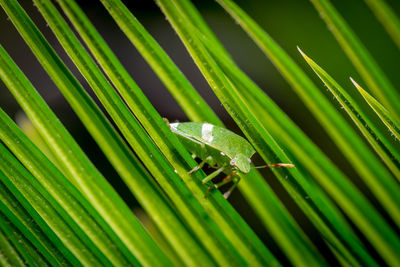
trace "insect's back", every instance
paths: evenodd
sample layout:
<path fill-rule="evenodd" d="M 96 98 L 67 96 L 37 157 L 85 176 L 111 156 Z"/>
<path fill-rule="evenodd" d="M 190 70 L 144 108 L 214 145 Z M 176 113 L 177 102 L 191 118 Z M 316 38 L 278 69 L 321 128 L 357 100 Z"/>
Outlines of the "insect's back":
<path fill-rule="evenodd" d="M 222 152 L 232 160 L 236 155 L 241 154 L 245 155 L 248 158 L 252 158 L 251 157 L 255 152 L 254 148 L 249 144 L 247 140 L 240 136 L 224 128 L 213 125 L 212 124 L 196 122 L 187 122 L 183 123 L 171 123 L 170 126 L 172 131 L 177 134 L 187 138 L 190 138 L 199 142 L 200 143 L 205 144 L 217 150 Z"/>

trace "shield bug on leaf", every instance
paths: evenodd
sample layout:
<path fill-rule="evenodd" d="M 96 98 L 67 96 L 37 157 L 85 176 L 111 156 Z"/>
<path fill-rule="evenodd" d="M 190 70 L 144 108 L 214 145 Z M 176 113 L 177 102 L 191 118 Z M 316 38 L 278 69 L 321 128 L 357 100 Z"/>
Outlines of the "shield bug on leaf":
<path fill-rule="evenodd" d="M 244 173 L 248 173 L 251 169 L 251 158 L 256 152 L 249 142 L 245 139 L 229 130 L 208 123 L 192 122 L 185 122 L 183 123 L 168 123 L 171 130 L 178 138 L 186 149 L 195 157 L 201 158 L 202 162 L 190 171 L 189 174 L 200 169 L 206 164 L 217 169 L 202 180 L 204 184 L 208 183 L 223 171 L 228 174 L 221 182 L 211 185 L 210 190 L 215 187 L 218 188 L 232 181 L 233 185 L 223 194 L 226 199 L 236 186 L 240 179 L 236 174 L 239 172 Z M 279 163 L 252 168 L 277 167 L 294 167 L 294 164 Z"/>

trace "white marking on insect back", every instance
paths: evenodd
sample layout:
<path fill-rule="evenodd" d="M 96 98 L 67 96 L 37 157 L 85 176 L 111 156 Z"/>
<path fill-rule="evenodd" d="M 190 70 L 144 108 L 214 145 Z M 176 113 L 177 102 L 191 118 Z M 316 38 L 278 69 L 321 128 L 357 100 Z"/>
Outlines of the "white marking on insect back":
<path fill-rule="evenodd" d="M 178 131 L 177 128 L 179 124 L 180 123 L 171 123 L 169 124 L 171 131 L 176 132 Z"/>
<path fill-rule="evenodd" d="M 204 123 L 202 127 L 202 139 L 203 139 L 208 142 L 212 142 L 213 139 L 212 130 L 214 126 L 210 124 L 206 123 Z"/>

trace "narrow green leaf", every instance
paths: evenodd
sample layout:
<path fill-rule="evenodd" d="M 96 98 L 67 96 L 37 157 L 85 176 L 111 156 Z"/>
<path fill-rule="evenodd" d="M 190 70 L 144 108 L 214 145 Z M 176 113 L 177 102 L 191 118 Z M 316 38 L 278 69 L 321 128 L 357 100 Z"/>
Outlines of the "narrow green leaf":
<path fill-rule="evenodd" d="M 81 16 L 75 19 L 75 24 L 80 32 L 99 61 L 118 89 L 138 118 L 141 119 L 141 123 L 149 132 L 152 136 L 154 140 L 161 140 L 166 139 L 167 134 L 172 135 L 169 129 L 138 87 L 115 57 L 110 50 L 106 49 L 105 43 L 100 38 L 93 28 L 91 28 L 89 22 Z M 209 250 L 217 259 L 222 260 L 221 264 L 227 264 L 233 261 L 231 250 L 225 247 L 226 239 L 216 243 L 220 238 L 219 231 L 208 229 L 206 221 L 203 221 L 204 215 L 197 216 L 190 211 L 190 207 L 181 207 L 184 203 L 179 198 L 175 206 L 180 209 L 182 214 L 194 228 L 195 232 L 199 238 L 209 249 Z M 171 235 L 174 239 L 178 238 L 183 247 L 180 248 L 175 245 L 176 248 L 185 261 L 199 260 L 199 256 L 193 255 L 189 256 L 196 253 L 195 249 L 191 248 L 185 240 L 182 234 L 177 234 L 177 229 L 170 225 L 163 229 L 169 231 Z M 128 141 L 135 150 L 142 145 L 132 140 L 136 138 L 126 129 L 137 129 L 140 133 L 140 128 L 133 126 L 130 118 L 124 120 L 125 126 L 121 128 Z M 153 146 L 152 150 L 145 148 L 138 152 L 142 158 L 148 159 L 144 162 L 150 163 L 150 168 L 154 168 L 159 158 L 156 157 L 157 149 Z M 174 171 L 169 167 L 164 168 L 165 164 L 159 164 L 156 174 L 160 179 L 164 179 L 162 172 L 168 171 L 170 176 L 175 177 L 179 180 Z M 63 4 L 64 10 L 71 7 L 72 1 Z M 188 256 L 181 252 L 185 250 L 191 251 Z M 100 90 L 104 90 L 108 87 L 103 85 Z M 101 43 L 93 44 L 94 40 Z M 84 64 L 86 69 L 89 64 Z M 82 29 L 83 24 L 87 25 Z M 202 264 L 206 264 L 203 259 Z M 69 13 L 71 18 L 71 9 Z M 87 37 L 88 33 L 92 35 Z M 149 143 L 147 146 L 152 147 Z M 176 196 L 172 200 L 177 199 Z"/>
<path fill-rule="evenodd" d="M 1 266 L 8 267 L 13 267 L 11 266 L 17 267 L 21 267 L 26 266 L 23 260 L 18 254 L 18 253 L 2 231 L 0 229 L 0 262 Z"/>
<path fill-rule="evenodd" d="M 400 181 L 400 157 L 399 153 L 384 136 L 379 131 L 375 126 L 362 111 L 355 101 L 350 96 L 340 85 L 310 58 L 302 52 L 299 47 L 300 52 L 310 66 L 320 78 L 339 102 L 368 141 L 377 153 L 382 159 L 397 179 Z M 358 89 L 359 86 L 355 84 Z"/>
<path fill-rule="evenodd" d="M 367 50 L 339 13 L 335 10 L 334 6 L 327 0 L 311 0 L 315 7 L 322 15 L 329 28 L 351 61 L 373 93 L 392 114 L 397 120 L 400 120 L 400 105 L 398 104 L 400 100 L 400 95 L 398 92 L 393 86 Z"/>
<path fill-rule="evenodd" d="M 78 185 L 77 178 L 86 179 L 86 185 L 89 186 L 90 177 L 94 180 L 90 188 L 91 193 L 95 194 L 94 188 L 96 188 L 93 183 L 98 179 L 102 179 L 101 175 L 89 161 L 69 134 L 51 111 L 44 101 L 34 89 L 30 83 L 1 47 L 0 48 L 0 69 L 1 77 L 6 84 L 16 96 L 26 111 L 37 124 L 38 129 L 42 131 L 49 142 L 49 147 L 58 152 L 58 161 L 60 165 L 64 166 L 64 172 L 67 166 L 71 167 L 68 172 L 70 179 Z M 117 263 L 123 264 L 124 260 L 116 247 L 109 249 L 110 240 L 100 238 L 98 244 L 107 255 Z M 144 230 L 137 220 L 132 216 L 131 220 L 126 226 L 125 231 L 131 231 L 130 236 L 134 235 L 137 238 L 146 240 L 149 237 L 145 235 Z M 101 199 L 99 192 L 105 191 L 99 191 L 96 197 L 98 205 L 99 213 L 106 218 L 106 214 L 111 212 L 103 212 L 112 205 L 111 201 L 104 201 L 105 195 Z M 126 220 L 130 211 L 119 197 L 115 196 L 122 204 L 117 206 L 121 213 L 125 206 L 128 211 L 125 215 Z M 138 233 L 132 233 L 132 228 L 134 224 L 140 229 Z M 96 220 L 103 224 L 103 220 L 97 215 Z M 64 163 L 61 162 L 60 157 L 63 157 Z M 150 247 L 156 245 L 149 242 Z M 116 228 L 120 224 L 124 222 L 118 222 Z M 86 196 L 90 195 L 86 191 L 82 191 L 87 193 Z M 125 240 L 130 237 L 124 236 Z M 93 172 L 87 169 L 91 168 Z M 113 217 L 111 221 L 116 220 Z M 144 252 L 145 255 L 150 252 Z M 104 229 L 110 230 L 108 227 Z M 94 200 L 89 198 L 92 202 Z"/>
<path fill-rule="evenodd" d="M 308 178 L 308 174 L 304 172 L 302 168 L 299 168 L 294 179 L 289 175 L 280 180 L 293 198 L 299 205 L 307 215 L 311 217 L 312 221 L 319 230 L 329 245 L 335 250 L 337 255 L 342 255 L 352 266 L 357 264 L 356 254 L 359 261 L 363 262 L 369 266 L 376 266 L 375 262 L 360 244 L 351 228 L 340 212 L 322 190 Z M 202 30 L 197 32 L 205 46 L 217 61 L 219 65 L 238 88 L 237 93 L 241 95 L 244 100 L 254 95 L 258 102 L 250 104 L 249 107 L 255 110 L 254 114 L 258 114 L 261 121 L 265 121 L 265 127 L 267 127 L 271 116 L 267 109 L 272 109 L 276 110 L 278 115 L 273 116 L 273 119 L 278 120 L 280 124 L 286 124 L 291 123 L 293 131 L 301 132 L 271 100 L 235 65 L 227 52 L 223 49 L 222 45 L 216 46 L 219 40 L 209 35 L 213 35 L 193 5 L 188 0 L 180 0 L 174 2 L 176 6 L 185 12 L 187 20 L 192 21 L 191 23 Z M 266 225 L 271 215 L 268 215 L 269 205 L 265 197 L 268 193 L 267 186 L 260 175 L 252 171 L 240 182 L 238 187 Z M 264 192 L 260 194 L 255 193 L 264 189 Z M 273 136 L 279 140 L 279 134 Z M 320 154 L 318 158 L 325 155 Z M 267 108 L 263 106 L 268 104 Z M 310 142 L 307 138 L 305 141 Z M 206 117 L 203 121 L 207 121 Z"/>
<path fill-rule="evenodd" d="M 212 110 L 208 108 L 203 108 L 207 105 L 190 83 L 176 66 L 165 52 L 156 41 L 144 28 L 140 23 L 130 12 L 130 11 L 117 1 L 107 0 L 101 0 L 101 1 L 113 17 L 121 29 L 135 46 L 139 52 L 151 66 L 153 70 L 164 84 L 172 95 L 179 100 L 178 102 L 191 121 L 202 121 L 203 117 L 213 118 L 208 123 L 217 124 L 221 122 Z M 198 114 L 202 115 L 200 118 Z"/>
<path fill-rule="evenodd" d="M 53 164 L 57 166 L 57 168 L 62 169 L 62 168 L 57 160 L 57 158 L 53 153 L 51 149 L 47 144 L 45 140 L 40 134 L 40 132 L 36 129 L 34 125 L 31 121 L 26 115 L 25 113 L 18 113 L 15 119 L 16 122 L 19 127 L 30 140 L 45 154 L 47 158 L 51 160 Z"/>
<path fill-rule="evenodd" d="M 203 198 L 206 192 L 206 187 L 201 184 L 201 179 L 205 177 L 203 172 L 199 171 L 189 176 L 186 172 L 198 164 L 192 158 L 177 140 L 165 126 L 160 128 L 166 137 L 158 139 L 153 138 L 166 157 L 174 167 L 176 171 L 182 178 L 200 203 L 211 217 L 224 233 L 226 237 L 237 250 L 244 259 L 250 263 L 265 265 L 267 262 L 277 264 L 276 261 L 248 226 L 243 220 L 222 197 L 222 195 L 213 190 L 207 199 Z M 144 42 L 137 45 L 152 50 L 146 52 L 150 54 L 162 51 L 158 47 L 157 51 L 150 49 L 154 48 L 150 44 L 156 44 L 154 41 L 126 8 L 118 1 L 103 1 L 104 5 L 134 44 L 136 39 L 136 41 Z M 177 156 L 176 152 L 180 153 Z"/>
<path fill-rule="evenodd" d="M 96 246 L 89 240 L 87 236 L 92 230 L 85 229 L 86 234 L 77 225 L 70 216 L 83 215 L 83 220 L 88 220 L 87 216 L 82 214 L 80 205 L 67 193 L 69 190 L 59 183 L 56 189 L 53 185 L 53 190 L 58 191 L 62 190 L 65 193 L 55 196 L 64 201 L 57 202 L 46 190 L 50 187 L 45 188 L 33 177 L 3 145 L 0 145 L 0 169 L 6 176 L 0 176 L 0 177 L 9 190 L 13 192 L 14 196 L 19 197 L 23 196 L 27 200 L 23 203 L 28 203 L 33 206 L 40 216 L 57 236 L 61 239 L 64 244 L 72 253 L 78 259 L 74 263 L 79 265 L 90 264 L 97 264 L 102 265 L 106 263 L 101 261 L 105 258 L 99 252 Z M 2 128 L 0 133 L 2 141 L 5 134 L 10 133 L 3 125 L 7 125 L 2 117 Z M 92 225 L 93 229 L 96 229 L 96 224 L 89 220 Z M 67 204 L 73 205 L 73 211 L 70 207 L 66 207 Z M 60 206 L 59 202 L 63 203 L 64 209 Z M 41 167 L 46 168 L 48 165 L 43 164 Z M 18 137 L 13 137 L 19 142 Z M 21 149 L 24 145 L 19 145 Z M 68 211 L 72 215 L 67 215 Z M 64 195 L 68 195 L 66 199 Z"/>
<path fill-rule="evenodd" d="M 14 245 L 14 246 L 27 264 L 31 266 L 50 266 L 49 264 L 38 251 L 14 225 L 8 219 L 1 211 L 0 213 L 0 229 L 6 234 L 8 238 Z"/>
<path fill-rule="evenodd" d="M 250 139 L 257 150 L 267 163 L 271 163 L 269 157 L 270 150 L 268 145 L 276 145 L 274 141 L 264 129 L 260 127 L 256 120 L 252 115 L 247 113 L 244 105 L 237 98 L 232 95 L 233 88 L 229 81 L 225 79 L 224 75 L 194 33 L 196 32 L 191 24 L 187 22 L 175 8 L 173 4 L 168 1 L 157 1 L 188 50 L 195 62 L 214 91 L 227 110 Z M 270 233 L 274 236 L 276 241 L 294 263 L 301 264 L 313 262 L 313 264 L 319 265 L 323 261 L 295 223 L 289 218 L 282 206 L 278 206 L 276 204 L 270 208 L 275 208 L 276 223 L 280 223 L 280 227 L 270 228 Z M 282 174 L 289 171 L 281 169 Z M 271 232 L 273 228 L 276 232 Z M 264 133 L 263 137 L 260 132 Z M 299 247 L 303 247 L 300 251 Z"/>
<path fill-rule="evenodd" d="M 49 134 L 49 140 L 53 141 L 53 136 L 61 136 L 54 144 L 63 148 L 59 151 L 65 153 L 64 157 L 69 160 L 59 162 L 70 166 L 72 168 L 65 168 L 75 179 L 80 178 L 75 183 L 84 193 L 85 197 L 89 198 L 96 208 L 104 217 L 108 224 L 105 228 L 131 263 L 136 261 L 133 254 L 143 262 L 150 262 L 164 264 L 168 262 L 161 252 L 145 232 L 126 205 L 83 154 L 80 149 L 57 121 L 56 134 Z M 86 126 L 117 170 L 126 175 L 139 174 L 145 173 L 142 168 L 133 157 L 120 138 L 83 89 L 50 47 L 19 5 L 14 1 L 0 1 L 3 7 L 26 41 L 46 70 L 76 111 Z M 43 123 L 39 129 L 51 132 L 55 130 Z M 123 260 L 123 257 L 114 257 L 118 261 Z M 136 230 L 132 230 L 134 226 Z"/>
<path fill-rule="evenodd" d="M 375 112 L 386 126 L 392 134 L 397 140 L 400 140 L 400 122 L 395 119 L 389 111 L 374 98 L 369 94 L 360 86 L 352 79 L 351 80 L 354 85 L 358 90 L 365 100 Z"/>
<path fill-rule="evenodd" d="M 173 265 L 174 266 L 185 266 L 185 265 L 180 258 L 182 258 L 177 254 L 180 253 L 176 251 L 170 244 L 158 227 L 146 212 L 141 208 L 134 208 L 133 211 L 134 213 L 142 223 L 153 239 L 163 251 L 169 259 Z"/>
<path fill-rule="evenodd" d="M 232 2 L 229 0 L 218 0 L 231 14 L 250 35 L 259 46 L 265 54 L 269 56 L 273 62 L 314 115 L 343 152 L 365 183 L 369 185 L 371 190 L 396 222 L 400 223 L 400 198 L 398 194 L 400 188 L 398 184 L 393 183 L 392 177 L 386 169 L 376 157 L 368 148 L 346 121 L 342 118 L 340 114 L 306 75 L 292 59 L 250 18 Z M 380 180 L 375 178 L 380 176 Z"/>
<path fill-rule="evenodd" d="M 132 139 L 137 139 L 142 140 L 148 136 L 141 128 L 140 124 L 135 120 L 130 111 L 114 90 L 95 63 L 84 49 L 50 1 L 42 1 L 35 3 L 65 49 L 89 83 L 128 141 L 132 145 Z M 151 203 L 143 203 L 147 206 L 151 207 L 152 216 L 157 219 L 159 226 L 161 227 L 174 248 L 178 251 L 181 258 L 186 264 L 191 265 L 202 263 L 208 265 L 213 264 L 209 256 L 193 237 L 175 214 L 170 207 L 165 204 L 160 198 L 156 199 L 156 196 L 151 200 L 147 194 L 145 202 L 154 201 Z M 158 152 L 156 147 L 151 150 L 143 151 L 142 154 L 147 154 L 148 160 L 153 161 L 151 156 Z M 200 216 L 196 218 L 192 218 L 192 222 L 196 222 L 197 228 L 201 227 L 199 220 Z M 161 117 L 158 116 L 163 126 L 167 128 Z M 119 81 L 121 76 L 117 74 L 114 78 Z M 214 244 L 213 249 L 220 247 L 223 243 L 220 243 L 219 246 Z M 202 232 L 205 234 L 209 231 L 203 227 Z M 221 251 L 219 255 L 229 255 Z M 161 216 L 157 213 L 164 212 Z M 135 143 L 132 147 L 138 147 Z M 81 19 L 78 24 L 82 25 Z M 124 88 L 125 92 L 130 89 Z M 142 135 L 138 138 L 138 133 Z M 229 262 L 227 258 L 225 264 Z M 145 97 L 141 94 L 142 99 Z M 154 200 L 158 200 L 157 204 Z M 70 1 L 69 5 L 73 4 Z"/>
<path fill-rule="evenodd" d="M 1 210 L 4 214 L 19 230 L 40 252 L 46 259 L 51 265 L 65 266 L 69 265 L 67 260 L 62 255 L 58 249 L 56 248 L 45 234 L 34 221 L 34 220 L 26 211 L 12 194 L 5 186 L 4 184 L 0 182 L 0 206 Z M 0 170 L 0 176 L 4 176 L 4 175 Z"/>
<path fill-rule="evenodd" d="M 92 52 L 126 102 L 144 127 L 154 139 L 163 141 L 172 135 L 169 129 L 135 82 L 129 75 L 107 45 L 77 6 L 71 1 L 59 1 L 62 7 L 73 23 L 79 33 L 86 42 L 89 48 Z M 222 238 L 220 231 L 216 229 L 214 224 L 210 225 L 204 219 L 204 211 L 201 211 L 200 206 L 192 201 L 183 201 L 182 197 L 188 193 L 183 191 L 180 196 L 176 194 L 176 187 L 165 179 L 167 177 L 175 177 L 176 182 L 181 183 L 180 179 L 166 161 L 158 156 L 158 149 L 149 143 L 142 149 L 138 149 L 144 145 L 134 141 L 135 137 L 127 131 L 122 130 L 125 136 L 132 147 L 141 157 L 155 176 L 161 186 L 166 190 L 176 207 L 187 221 L 201 241 L 209 250 L 215 258 L 222 265 L 232 263 L 235 251 L 225 245 L 227 240 Z M 128 124 L 128 129 L 138 129 L 137 132 L 142 130 L 137 127 L 129 126 L 132 122 L 127 118 L 124 123 Z M 183 241 L 182 235 L 177 234 L 175 229 L 171 234 Z M 196 207 L 198 216 L 189 205 Z M 182 249 L 178 249 L 180 254 L 182 254 Z M 187 243 L 183 242 L 188 249 Z M 186 257 L 186 261 L 191 259 Z"/>
<path fill-rule="evenodd" d="M 340 212 L 320 187 L 312 180 L 308 177 L 308 173 L 302 168 L 296 168 L 297 172 L 292 173 L 293 176 L 289 175 L 280 180 L 293 198 L 306 214 L 312 218 L 312 221 L 327 241 L 331 247 L 337 250 L 339 254 L 346 255 L 346 259 L 351 262 L 358 261 L 353 258 L 352 252 L 357 256 L 358 260 L 364 262 L 370 266 L 375 265 L 374 261 L 361 245 L 355 234 Z M 233 64 L 223 58 L 220 53 L 213 53 L 214 57 L 227 75 L 237 87 L 236 92 L 249 101 L 248 107 L 254 114 L 258 114 L 258 118 L 271 132 L 276 139 L 280 141 L 282 135 L 288 132 L 293 133 L 292 138 L 293 144 L 309 144 L 298 148 L 304 150 L 300 159 L 307 159 L 309 155 L 316 154 L 315 159 L 321 163 L 315 163 L 309 167 L 314 169 L 319 165 L 324 166 L 330 164 L 333 169 L 336 167 L 324 156 L 301 131 L 265 94 L 261 89 Z M 252 176 L 238 184 L 240 189 L 247 187 L 246 183 L 256 183 Z M 333 173 L 329 171 L 324 174 L 326 179 L 330 179 Z M 206 47 L 213 47 L 211 43 L 205 42 Z M 277 128 L 271 127 L 271 121 L 274 121 Z M 252 193 L 246 195 L 247 199 L 252 197 Z M 313 149 L 306 151 L 306 147 Z M 320 172 L 318 177 L 323 178 Z M 280 145 L 285 145 L 285 143 L 280 142 Z"/>
<path fill-rule="evenodd" d="M 305 139 L 295 131 L 293 131 L 293 127 L 289 127 L 286 131 L 280 131 L 280 140 L 285 142 L 287 146 L 291 148 L 290 152 L 299 155 L 293 159 L 296 161 L 301 160 L 308 170 L 331 195 L 340 205 L 366 235 L 371 241 L 371 242 L 389 262 L 394 262 L 392 257 L 396 255 L 396 243 L 400 241 L 395 237 L 391 236 L 392 231 L 389 227 L 366 200 L 343 176 L 325 157 L 318 158 L 320 153 L 310 142 L 301 142 Z M 310 105 L 321 105 L 322 109 L 329 109 L 329 115 L 337 114 L 336 110 L 321 96 L 318 101 L 311 100 L 309 93 L 304 93 L 303 89 L 308 91 L 312 90 L 313 95 L 320 96 L 320 92 L 300 69 L 287 55 L 262 29 L 231 1 L 227 1 L 217 0 L 236 20 L 251 36 L 281 71 L 299 94 Z M 332 127 L 335 132 L 339 129 L 347 134 L 349 133 L 347 124 L 341 123 L 340 126 Z M 274 120 L 270 120 L 268 124 L 269 129 L 272 128 L 278 129 L 282 126 L 274 125 Z M 358 148 L 353 146 L 342 145 L 347 153 L 352 152 L 347 150 Z M 394 238 L 391 242 L 387 242 L 386 238 L 382 238 L 382 232 L 389 237 Z M 320 118 L 321 124 L 328 123 L 330 119 Z M 359 155 L 364 156 L 361 152 L 352 157 L 357 160 Z M 327 175 L 331 179 L 322 179 L 321 174 Z M 368 173 L 363 173 L 373 179 L 376 177 Z M 343 120 L 338 115 L 334 115 L 335 119 Z M 306 150 L 312 150 L 314 153 L 304 153 Z M 318 165 L 314 162 L 316 159 L 321 162 Z M 322 117 L 320 108 L 317 113 L 321 113 L 317 115 Z M 342 136 L 339 132 L 336 136 Z M 378 163 L 374 159 L 373 163 Z M 360 164 L 363 169 L 364 164 Z M 388 203 L 389 206 L 394 203 Z M 300 148 L 298 144 L 302 144 Z"/>
<path fill-rule="evenodd" d="M 67 229 L 67 234 L 69 230 L 65 225 L 65 223 L 59 214 L 55 213 L 49 202 L 55 201 L 50 197 L 48 202 L 35 188 L 32 192 L 28 191 L 27 193 L 25 188 L 31 186 L 29 182 L 24 178 L 29 178 L 31 175 L 24 176 L 26 172 L 23 167 L 18 167 L 21 165 L 16 165 L 20 170 L 20 172 L 13 171 L 8 173 L 21 178 L 22 183 L 13 183 L 4 173 L 0 171 L 0 176 L 1 182 L 12 195 L 11 196 L 15 197 L 33 220 L 33 221 L 48 238 L 66 259 L 66 265 L 81 265 L 79 261 L 75 256 L 72 249 L 70 249 L 73 244 L 72 242 L 66 242 L 61 240 L 68 240 L 68 237 L 64 236 L 65 232 L 63 228 Z M 33 199 L 37 199 L 30 202 L 28 201 Z M 57 224 L 60 219 L 61 224 Z M 54 227 L 52 223 L 56 223 Z M 41 189 L 40 186 L 37 188 Z"/>
<path fill-rule="evenodd" d="M 400 48 L 400 20 L 396 14 L 390 6 L 383 0 L 364 0 L 381 23 L 397 46 Z"/>

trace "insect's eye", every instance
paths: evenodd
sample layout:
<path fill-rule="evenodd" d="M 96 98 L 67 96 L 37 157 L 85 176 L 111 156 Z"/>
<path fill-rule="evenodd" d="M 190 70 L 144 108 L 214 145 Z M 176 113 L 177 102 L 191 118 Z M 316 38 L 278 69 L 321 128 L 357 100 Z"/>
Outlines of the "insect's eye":
<path fill-rule="evenodd" d="M 235 158 L 234 160 L 233 158 L 230 162 L 230 165 L 233 166 L 236 164 Z"/>
<path fill-rule="evenodd" d="M 248 157 L 248 162 L 251 163 L 251 159 L 249 158 Z"/>

